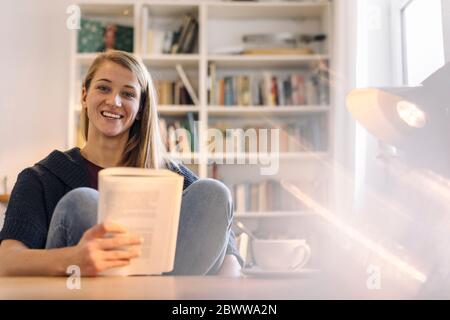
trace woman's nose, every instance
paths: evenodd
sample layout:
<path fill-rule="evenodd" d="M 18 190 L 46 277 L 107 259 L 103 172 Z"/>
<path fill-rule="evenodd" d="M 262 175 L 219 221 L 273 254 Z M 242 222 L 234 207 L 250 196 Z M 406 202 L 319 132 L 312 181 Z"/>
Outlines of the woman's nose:
<path fill-rule="evenodd" d="M 120 94 L 112 93 L 107 102 L 112 105 L 113 105 L 117 107 L 122 107 L 122 103 L 121 99 Z"/>

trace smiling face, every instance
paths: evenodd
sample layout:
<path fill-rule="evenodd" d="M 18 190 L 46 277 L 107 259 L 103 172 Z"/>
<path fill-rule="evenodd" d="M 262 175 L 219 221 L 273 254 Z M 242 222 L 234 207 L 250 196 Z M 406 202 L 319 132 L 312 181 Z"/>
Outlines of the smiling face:
<path fill-rule="evenodd" d="M 83 88 L 82 100 L 83 108 L 87 108 L 87 113 L 89 120 L 89 138 L 93 135 L 102 135 L 108 137 L 121 137 L 124 135 L 128 136 L 128 131 L 138 117 L 140 101 L 141 91 L 139 82 L 136 76 L 128 69 L 118 64 L 111 61 L 106 61 L 99 66 L 88 88 Z"/>

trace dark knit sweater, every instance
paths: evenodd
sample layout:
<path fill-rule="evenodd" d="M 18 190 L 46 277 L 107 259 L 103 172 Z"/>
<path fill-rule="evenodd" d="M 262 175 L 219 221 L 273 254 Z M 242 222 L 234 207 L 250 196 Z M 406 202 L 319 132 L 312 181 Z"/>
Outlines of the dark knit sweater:
<path fill-rule="evenodd" d="M 80 152 L 79 148 L 74 148 L 65 152 L 56 150 L 44 159 L 33 166 L 25 169 L 18 176 L 17 181 L 12 191 L 10 199 L 5 215 L 3 228 L 0 233 L 0 241 L 7 239 L 16 240 L 21 242 L 31 249 L 44 249 L 53 212 L 60 199 L 71 190 L 81 187 L 90 187 L 89 178 L 85 161 Z M 183 191 L 199 178 L 181 163 L 178 168 L 170 165 L 169 169 L 183 176 L 184 180 Z M 227 254 L 232 254 L 236 256 L 242 266 L 243 262 L 237 250 L 235 236 L 231 230 L 230 240 L 227 249 Z"/>

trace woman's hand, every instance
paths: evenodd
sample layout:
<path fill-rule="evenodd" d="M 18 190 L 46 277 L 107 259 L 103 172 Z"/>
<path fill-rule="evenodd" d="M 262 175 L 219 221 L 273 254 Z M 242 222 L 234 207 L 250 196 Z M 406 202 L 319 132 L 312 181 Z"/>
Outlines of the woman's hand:
<path fill-rule="evenodd" d="M 79 266 L 82 276 L 95 276 L 108 269 L 130 265 L 130 259 L 137 258 L 140 254 L 140 246 L 142 239 L 136 235 L 128 234 L 126 229 L 119 225 L 114 223 L 102 223 L 94 226 L 85 232 L 79 242 L 74 248 L 74 255 L 73 264 Z"/>

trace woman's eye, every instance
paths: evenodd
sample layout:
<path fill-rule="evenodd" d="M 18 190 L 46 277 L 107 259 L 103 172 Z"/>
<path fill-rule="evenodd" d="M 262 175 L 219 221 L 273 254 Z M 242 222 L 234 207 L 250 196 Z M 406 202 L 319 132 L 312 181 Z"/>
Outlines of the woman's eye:
<path fill-rule="evenodd" d="M 131 92 L 124 92 L 123 95 L 127 98 L 135 98 L 135 94 Z"/>
<path fill-rule="evenodd" d="M 108 92 L 109 88 L 106 86 L 100 85 L 102 86 L 98 86 L 97 89 L 102 92 Z"/>

